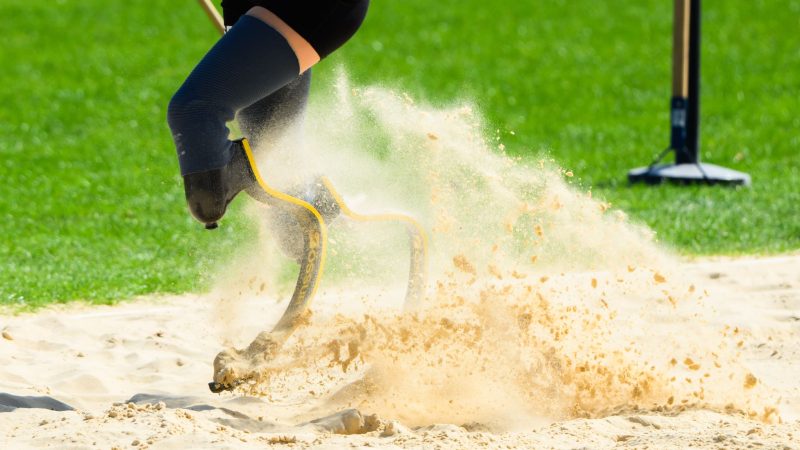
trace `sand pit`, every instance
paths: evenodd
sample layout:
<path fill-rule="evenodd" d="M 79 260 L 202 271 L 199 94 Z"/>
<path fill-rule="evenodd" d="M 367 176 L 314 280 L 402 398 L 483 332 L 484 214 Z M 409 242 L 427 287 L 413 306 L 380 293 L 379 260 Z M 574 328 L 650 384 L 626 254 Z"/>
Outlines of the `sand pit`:
<path fill-rule="evenodd" d="M 800 360 L 796 344 L 800 329 L 800 257 L 685 262 L 677 272 L 697 288 L 709 292 L 704 301 L 714 313 L 697 319 L 714 330 L 738 330 L 732 342 L 743 371 L 726 392 L 730 403 L 741 402 L 751 390 L 762 386 L 778 411 L 770 418 L 711 406 L 649 407 L 608 403 L 619 411 L 593 411 L 594 418 L 535 417 L 499 387 L 495 398 L 478 388 L 474 401 L 502 419 L 499 429 L 490 416 L 480 421 L 427 422 L 425 416 L 446 417 L 451 407 L 446 396 L 459 393 L 426 392 L 430 388 L 444 389 L 447 385 L 431 379 L 429 386 L 418 385 L 419 398 L 402 383 L 396 388 L 402 396 L 390 399 L 406 405 L 374 404 L 390 398 L 376 395 L 354 410 L 330 398 L 350 381 L 340 373 L 331 377 L 289 376 L 272 384 L 267 397 L 250 397 L 227 393 L 217 396 L 207 391 L 213 357 L 224 339 L 233 337 L 231 330 L 214 325 L 219 306 L 211 299 L 193 296 L 143 299 L 113 307 L 68 307 L 2 318 L 0 392 L 22 396 L 47 396 L 72 406 L 74 411 L 19 408 L 0 414 L 0 448 L 262 448 L 268 445 L 298 448 L 339 448 L 352 445 L 385 448 L 468 448 L 613 448 L 749 448 L 800 448 L 800 384 L 796 375 Z M 256 296 L 239 302 L 244 314 L 237 319 L 236 333 L 246 341 L 282 312 L 279 305 Z M 317 301 L 319 318 L 351 308 L 361 298 L 325 291 Z M 693 324 L 671 320 L 669 314 L 662 317 L 664 326 L 675 334 L 692 334 Z M 610 282 L 603 273 L 582 274 L 588 286 Z M 715 369 L 682 367 L 686 374 Z M 671 348 L 662 348 L 664 359 L 672 359 Z M 553 402 L 558 396 L 542 396 L 541 402 Z M 748 381 L 745 373 L 751 373 L 756 381 Z M 459 419 L 459 411 L 450 411 L 451 416 Z M 547 282 L 558 283 L 558 274 Z"/>
<path fill-rule="evenodd" d="M 316 105 L 307 121 L 315 132 L 287 138 L 289 144 L 260 150 L 258 163 L 268 168 L 272 183 L 282 190 L 324 172 L 359 212 L 401 211 L 417 217 L 430 232 L 430 280 L 424 303 L 411 313 L 401 313 L 408 266 L 406 232 L 391 225 L 367 227 L 341 220 L 331 227 L 327 274 L 307 320 L 274 350 L 265 338 L 259 348 L 271 350 L 240 359 L 230 376 L 243 382 L 232 392 L 210 393 L 214 356 L 225 348 L 246 348 L 258 334 L 271 328 L 283 312 L 292 275 L 265 222 L 256 225 L 263 233 L 220 273 L 215 291 L 202 295 L 139 299 L 114 307 L 68 307 L 0 318 L 0 448 L 254 448 L 275 447 L 498 448 L 797 448 L 800 423 L 797 338 L 800 333 L 800 257 L 682 262 L 660 246 L 652 233 L 571 181 L 574 175 L 545 156 L 531 164 L 504 155 L 501 132 L 490 134 L 469 105 L 443 109 L 416 105 L 410 98 L 377 88 L 355 89 L 343 79 L 336 87 L 330 106 Z M 263 221 L 260 207 L 252 206 L 251 215 Z M 330 127 L 331 107 L 340 121 Z"/>

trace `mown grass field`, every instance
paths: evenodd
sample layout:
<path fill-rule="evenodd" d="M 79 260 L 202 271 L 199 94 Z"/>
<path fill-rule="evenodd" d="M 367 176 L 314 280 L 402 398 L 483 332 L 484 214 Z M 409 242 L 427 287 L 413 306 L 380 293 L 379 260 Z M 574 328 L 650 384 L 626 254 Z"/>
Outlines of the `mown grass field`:
<path fill-rule="evenodd" d="M 370 16 L 355 40 L 316 70 L 317 87 L 332 82 L 337 66 L 344 66 L 357 84 L 380 84 L 401 89 L 424 101 L 445 105 L 465 100 L 478 104 L 492 128 L 500 129 L 509 152 L 530 157 L 546 152 L 575 173 L 578 182 L 657 231 L 660 240 L 687 254 L 760 254 L 800 249 L 800 116 L 797 109 L 800 96 L 800 0 L 704 2 L 702 159 L 751 173 L 754 185 L 748 189 L 627 186 L 626 170 L 646 164 L 667 144 L 670 64 L 671 0 L 551 0 L 536 2 L 466 0 L 440 3 L 417 0 L 374 0 Z M 166 102 L 217 35 L 194 1 L 107 2 L 98 0 L 64 0 L 49 2 L 0 0 L 1 61 L 0 80 L 0 303 L 31 306 L 80 299 L 102 302 L 155 292 L 182 292 L 204 288 L 213 270 L 243 243 L 248 225 L 235 217 L 216 233 L 204 233 L 186 214 L 173 145 L 165 121 Z"/>

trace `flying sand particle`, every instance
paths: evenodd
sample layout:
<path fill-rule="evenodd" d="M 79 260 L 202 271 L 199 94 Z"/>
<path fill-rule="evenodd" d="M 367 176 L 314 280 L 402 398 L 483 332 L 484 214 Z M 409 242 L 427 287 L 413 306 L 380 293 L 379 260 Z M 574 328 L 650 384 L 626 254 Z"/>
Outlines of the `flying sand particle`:
<path fill-rule="evenodd" d="M 453 259 L 453 263 L 456 268 L 463 272 L 468 273 L 472 275 L 476 275 L 478 273 L 474 267 L 467 259 L 464 255 L 456 255 Z"/>
<path fill-rule="evenodd" d="M 748 373 L 745 377 L 744 386 L 745 389 L 751 389 L 757 385 L 758 381 L 758 380 L 752 373 Z"/>

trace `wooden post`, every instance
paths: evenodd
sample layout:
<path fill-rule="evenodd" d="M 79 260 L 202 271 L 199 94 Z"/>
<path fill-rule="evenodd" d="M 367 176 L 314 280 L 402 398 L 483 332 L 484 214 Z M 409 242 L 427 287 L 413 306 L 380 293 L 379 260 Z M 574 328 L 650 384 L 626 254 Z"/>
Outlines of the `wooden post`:
<path fill-rule="evenodd" d="M 225 29 L 224 21 L 220 14 L 211 2 L 211 0 L 197 0 L 215 27 L 220 33 L 220 34 L 224 34 L 226 30 Z"/>
<path fill-rule="evenodd" d="M 672 78 L 672 93 L 673 97 L 688 98 L 688 77 L 689 55 L 689 36 L 690 0 L 674 0 L 673 46 L 673 56 L 672 63 L 673 67 Z"/>

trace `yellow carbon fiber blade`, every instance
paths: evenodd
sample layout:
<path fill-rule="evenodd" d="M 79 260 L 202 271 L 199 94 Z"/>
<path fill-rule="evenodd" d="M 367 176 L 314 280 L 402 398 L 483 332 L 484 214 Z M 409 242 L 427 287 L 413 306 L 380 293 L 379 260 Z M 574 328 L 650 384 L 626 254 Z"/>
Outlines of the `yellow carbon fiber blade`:
<path fill-rule="evenodd" d="M 291 213 L 300 224 L 304 234 L 304 250 L 297 282 L 290 302 L 285 312 L 273 329 L 273 332 L 290 332 L 302 318 L 307 310 L 317 290 L 323 272 L 327 247 L 327 227 L 322 217 L 315 207 L 305 201 L 276 190 L 267 184 L 258 170 L 252 150 L 247 140 L 243 138 L 243 146 L 250 166 L 260 187 L 268 196 L 264 199 L 268 205 L 280 208 Z"/>
<path fill-rule="evenodd" d="M 367 215 L 357 213 L 348 207 L 344 200 L 327 177 L 321 177 L 321 181 L 331 195 L 343 214 L 350 219 L 359 222 L 396 222 L 404 225 L 408 233 L 410 246 L 410 258 L 409 275 L 404 309 L 413 310 L 420 307 L 424 296 L 427 279 L 428 249 L 428 240 L 426 232 L 419 222 L 410 216 L 396 213 Z"/>

